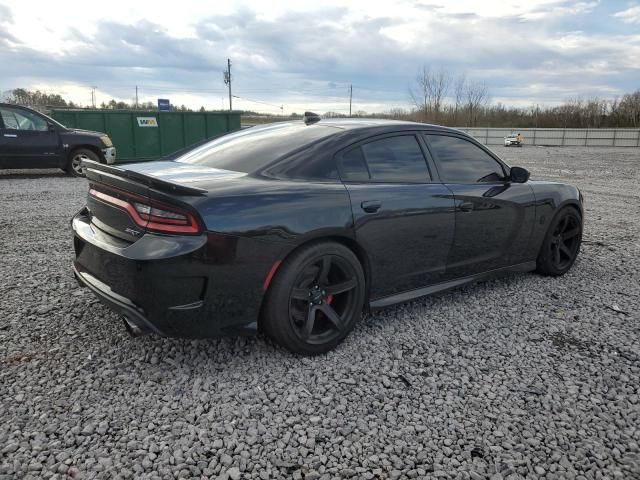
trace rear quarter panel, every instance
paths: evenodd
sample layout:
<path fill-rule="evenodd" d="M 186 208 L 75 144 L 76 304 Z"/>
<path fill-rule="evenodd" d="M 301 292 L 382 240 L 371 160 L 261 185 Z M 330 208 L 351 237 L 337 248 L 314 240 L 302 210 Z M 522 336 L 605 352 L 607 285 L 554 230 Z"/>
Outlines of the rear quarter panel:
<path fill-rule="evenodd" d="M 190 203 L 199 211 L 208 231 L 294 245 L 300 244 L 316 237 L 351 234 L 352 217 L 348 193 L 341 183 L 302 182 L 283 180 L 256 178 L 247 176 L 209 187 L 209 197 L 195 198 Z"/>

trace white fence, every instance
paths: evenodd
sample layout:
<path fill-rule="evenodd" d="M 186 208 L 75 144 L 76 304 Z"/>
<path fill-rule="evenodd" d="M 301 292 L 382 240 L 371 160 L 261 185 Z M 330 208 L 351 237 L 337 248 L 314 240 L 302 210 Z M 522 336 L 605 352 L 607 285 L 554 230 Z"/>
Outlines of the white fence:
<path fill-rule="evenodd" d="M 521 133 L 524 137 L 524 145 L 555 146 L 605 146 L 628 147 L 640 147 L 640 129 L 586 129 L 526 128 L 520 129 L 498 128 L 459 128 L 459 130 L 464 131 L 486 145 L 503 145 L 504 137 L 510 134 Z"/>

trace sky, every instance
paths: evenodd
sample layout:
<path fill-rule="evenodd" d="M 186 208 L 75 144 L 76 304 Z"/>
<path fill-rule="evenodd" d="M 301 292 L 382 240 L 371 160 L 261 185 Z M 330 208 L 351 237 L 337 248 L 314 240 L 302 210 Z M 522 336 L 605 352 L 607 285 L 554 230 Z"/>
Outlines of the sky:
<path fill-rule="evenodd" d="M 501 1 L 439 0 L 409 1 L 344 0 L 288 1 L 196 1 L 165 2 L 140 0 L 70 1 L 0 0 L 0 93 L 20 86 L 54 92 L 83 105 L 91 104 L 91 88 L 96 87 L 97 103 L 111 99 L 133 101 L 137 84 L 140 101 L 156 102 L 157 98 L 169 98 L 173 104 L 217 109 L 230 107 L 222 74 L 230 57 L 232 67 L 233 108 L 285 114 L 307 110 L 349 112 L 349 86 L 353 85 L 353 109 L 372 112 L 411 107 L 409 91 L 422 67 L 464 76 L 487 85 L 492 102 L 515 106 L 554 105 L 570 98 L 590 97 L 611 98 L 640 88 L 640 1 L 617 1 L 505 0 Z"/>

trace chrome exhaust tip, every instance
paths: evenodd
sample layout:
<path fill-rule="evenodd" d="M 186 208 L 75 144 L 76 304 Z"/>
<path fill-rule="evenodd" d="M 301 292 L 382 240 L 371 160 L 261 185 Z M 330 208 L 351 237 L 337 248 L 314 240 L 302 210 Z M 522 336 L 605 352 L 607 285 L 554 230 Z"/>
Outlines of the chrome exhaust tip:
<path fill-rule="evenodd" d="M 124 316 L 123 321 L 125 328 L 129 334 L 133 337 L 138 337 L 144 335 L 145 333 L 140 327 L 133 322 L 126 316 Z"/>

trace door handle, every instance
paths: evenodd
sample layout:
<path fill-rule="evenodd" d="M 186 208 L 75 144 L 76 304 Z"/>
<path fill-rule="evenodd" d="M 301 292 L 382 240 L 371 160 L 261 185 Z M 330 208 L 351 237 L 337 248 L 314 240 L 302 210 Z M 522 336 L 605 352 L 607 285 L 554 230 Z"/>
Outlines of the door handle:
<path fill-rule="evenodd" d="M 4 134 L 4 137 L 11 138 L 17 138 L 17 134 Z"/>
<path fill-rule="evenodd" d="M 375 213 L 381 208 L 382 204 L 382 202 L 378 200 L 374 200 L 370 201 L 363 201 L 361 204 L 361 208 L 367 213 Z"/>
<path fill-rule="evenodd" d="M 471 202 L 464 202 L 460 204 L 459 209 L 460 211 L 464 212 L 468 212 L 473 210 L 474 208 L 474 204 Z"/>

